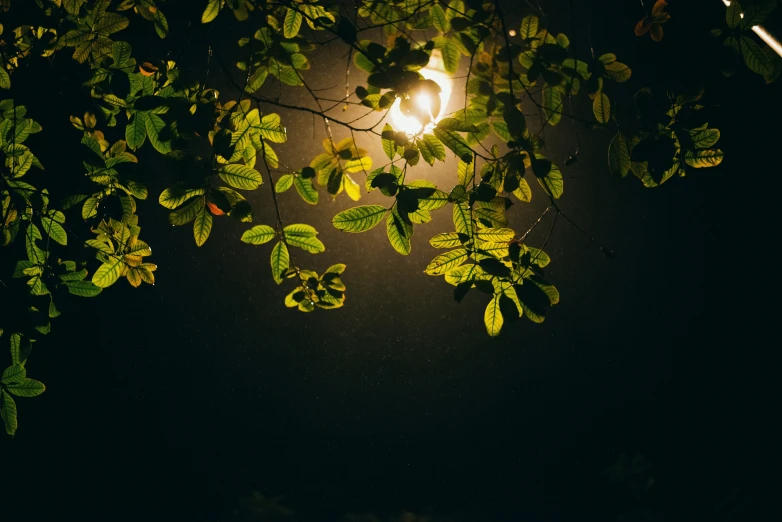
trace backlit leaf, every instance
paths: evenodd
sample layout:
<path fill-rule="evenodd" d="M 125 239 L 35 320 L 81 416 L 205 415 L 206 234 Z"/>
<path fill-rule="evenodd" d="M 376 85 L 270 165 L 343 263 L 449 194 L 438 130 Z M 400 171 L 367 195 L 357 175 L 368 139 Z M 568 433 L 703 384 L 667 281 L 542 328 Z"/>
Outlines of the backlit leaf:
<path fill-rule="evenodd" d="M 282 274 L 288 269 L 290 261 L 289 253 L 285 244 L 281 241 L 276 244 L 271 253 L 271 258 L 270 260 L 273 278 L 279 285 L 282 281 Z"/>
<path fill-rule="evenodd" d="M 386 208 L 380 205 L 364 205 L 345 210 L 337 214 L 332 220 L 334 227 L 343 231 L 356 233 L 366 231 L 374 227 L 381 221 L 387 210 Z"/>
<path fill-rule="evenodd" d="M 304 201 L 314 205 L 318 203 L 319 197 L 317 189 L 313 185 L 311 179 L 305 179 L 299 176 L 295 176 L 293 181 L 295 188 Z"/>
<path fill-rule="evenodd" d="M 721 163 L 724 157 L 724 153 L 718 149 L 713 150 L 708 150 L 688 151 L 685 156 L 685 162 L 690 166 L 696 168 L 705 168 L 717 166 Z"/>
<path fill-rule="evenodd" d="M 537 16 L 532 15 L 528 15 L 522 19 L 519 36 L 524 40 L 535 38 L 538 32 L 538 28 L 539 22 Z"/>
<path fill-rule="evenodd" d="M 221 178 L 232 187 L 245 190 L 252 190 L 257 189 L 262 182 L 261 174 L 256 170 L 244 165 L 237 164 L 223 165 L 218 171 Z"/>
<path fill-rule="evenodd" d="M 429 241 L 430 245 L 436 248 L 452 248 L 460 246 L 463 244 L 462 237 L 459 233 L 453 232 L 447 233 L 440 233 L 433 237 Z"/>
<path fill-rule="evenodd" d="M 207 211 L 206 207 L 201 207 L 195 218 L 193 228 L 196 245 L 200 247 L 206 242 L 211 232 L 213 220 L 212 214 Z"/>
<path fill-rule="evenodd" d="M 81 297 L 93 297 L 101 293 L 102 289 L 90 281 L 83 281 L 80 280 L 76 281 L 69 281 L 65 283 L 70 293 Z"/>
<path fill-rule="evenodd" d="M 461 136 L 454 131 L 436 128 L 433 131 L 435 137 L 447 147 L 455 153 L 457 157 L 466 163 L 471 163 L 473 156 L 473 152 Z"/>
<path fill-rule="evenodd" d="M 0 390 L 0 401 L 3 401 L 0 405 L 0 415 L 4 423 L 7 434 L 13 437 L 18 428 L 17 411 L 16 405 L 12 397 L 4 390 Z"/>
<path fill-rule="evenodd" d="M 201 22 L 205 24 L 210 22 L 216 18 L 224 4 L 225 0 L 208 0 L 208 4 L 202 14 Z"/>
<path fill-rule="evenodd" d="M 6 390 L 12 394 L 21 397 L 34 397 L 42 394 L 45 390 L 44 384 L 39 381 L 33 379 L 25 378 L 20 381 L 12 383 L 6 386 Z"/>
<path fill-rule="evenodd" d="M 425 269 L 425 273 L 429 275 L 441 275 L 450 270 L 456 267 L 468 259 L 468 251 L 464 248 L 458 248 L 439 255 L 433 259 Z"/>
<path fill-rule="evenodd" d="M 275 185 L 275 192 L 280 193 L 287 191 L 294 183 L 294 174 L 285 174 L 278 179 Z"/>
<path fill-rule="evenodd" d="M 638 141 L 637 137 L 633 136 L 629 138 L 624 134 L 620 132 L 614 136 L 609 146 L 608 153 L 608 158 L 609 168 L 612 173 L 621 177 L 625 177 L 629 173 L 631 166 L 631 153 L 632 149 Z"/>
<path fill-rule="evenodd" d="M 287 10 L 283 25 L 284 36 L 287 38 L 293 38 L 298 35 L 302 21 L 302 16 L 300 12 L 289 8 Z"/>
<path fill-rule="evenodd" d="M 413 228 L 411 224 L 404 221 L 395 209 L 387 215 L 387 236 L 392 247 L 401 255 L 408 255 L 411 251 L 411 244 L 410 240 L 413 233 Z"/>
<path fill-rule="evenodd" d="M 121 258 L 110 258 L 107 262 L 103 263 L 96 271 L 93 275 L 92 280 L 96 287 L 104 288 L 108 287 L 115 283 L 120 277 L 122 272 L 123 262 Z"/>
<path fill-rule="evenodd" d="M 258 225 L 244 232 L 241 237 L 241 241 L 249 244 L 258 245 L 266 243 L 272 240 L 276 234 L 273 228 L 267 225 Z"/>
<path fill-rule="evenodd" d="M 484 313 L 484 322 L 487 332 L 490 336 L 495 337 L 499 335 L 503 325 L 504 319 L 500 310 L 500 295 L 495 295 L 488 304 Z"/>
<path fill-rule="evenodd" d="M 610 120 L 611 112 L 610 102 L 608 96 L 602 92 L 598 92 L 593 101 L 593 114 L 599 123 L 606 123 Z"/>

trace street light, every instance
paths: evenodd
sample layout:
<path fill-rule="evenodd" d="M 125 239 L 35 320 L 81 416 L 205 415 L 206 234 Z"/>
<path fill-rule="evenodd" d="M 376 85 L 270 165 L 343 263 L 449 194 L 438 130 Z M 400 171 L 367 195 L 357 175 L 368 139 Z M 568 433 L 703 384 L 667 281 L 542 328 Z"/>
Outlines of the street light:
<path fill-rule="evenodd" d="M 777 40 L 770 34 L 761 26 L 756 25 L 751 28 L 763 41 L 781 57 L 782 57 L 782 44 Z M 730 6 L 731 2 L 728 0 L 723 0 L 723 2 L 726 6 Z M 744 14 L 740 13 L 741 18 L 744 18 Z"/>
<path fill-rule="evenodd" d="M 423 113 L 429 115 L 430 120 L 424 127 L 420 121 L 413 116 L 405 115 L 400 108 L 401 100 L 397 99 L 391 109 L 391 118 L 395 130 L 404 132 L 411 136 L 423 132 L 430 131 L 445 113 L 447 104 L 451 95 L 453 82 L 451 78 L 445 71 L 440 50 L 434 49 L 427 66 L 418 71 L 423 78 L 435 82 L 441 89 L 439 94 L 440 100 L 438 114 L 432 114 L 433 105 L 430 93 L 423 91 L 413 95 L 413 102 Z"/>

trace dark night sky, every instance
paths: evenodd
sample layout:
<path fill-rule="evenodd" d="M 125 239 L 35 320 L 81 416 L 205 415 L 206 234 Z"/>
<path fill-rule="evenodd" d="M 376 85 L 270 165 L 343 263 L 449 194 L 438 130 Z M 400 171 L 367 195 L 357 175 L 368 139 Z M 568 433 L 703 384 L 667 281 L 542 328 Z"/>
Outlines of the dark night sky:
<path fill-rule="evenodd" d="M 479 513 L 482 520 L 609 520 L 639 504 L 601 474 L 621 456 L 642 454 L 656 483 L 646 502 L 665 519 L 729 520 L 730 509 L 747 509 L 765 491 L 752 466 L 763 457 L 759 446 L 770 434 L 762 399 L 771 393 L 764 375 L 764 324 L 769 324 L 777 276 L 767 251 L 776 239 L 773 194 L 779 169 L 773 157 L 779 134 L 768 121 L 777 121 L 779 88 L 749 74 L 719 81 L 703 31 L 720 24 L 720 6 L 674 6 L 663 45 L 633 37 L 631 27 L 640 16 L 636 1 L 577 3 L 576 16 L 562 15 L 553 26 L 583 45 L 590 19 L 596 52 L 614 51 L 634 67 L 635 87 L 683 72 L 711 83 L 706 99 L 728 155 L 723 165 L 649 191 L 635 179 L 612 179 L 604 161 L 609 132 L 578 128 L 579 162 L 566 169 L 562 210 L 619 254 L 614 260 L 560 218 L 546 247 L 553 260 L 546 274 L 563 296 L 543 326 L 524 320 L 506 326 L 500 339 L 488 339 L 481 320 L 487 297 L 475 292 L 456 305 L 449 284 L 422 272 L 435 253 L 427 238 L 451 227 L 448 208 L 435 213 L 433 222 L 416 228 L 411 256 L 401 258 L 388 244 L 383 226 L 362 235 L 346 235 L 329 226 L 332 215 L 354 204 L 343 195 L 333 201 L 323 192 L 318 207 L 306 206 L 293 191 L 280 195 L 285 220 L 315 224 L 328 251 L 296 260 L 317 270 L 345 261 L 348 297 L 343 310 L 304 315 L 284 308 L 281 301 L 290 288 L 271 281 L 268 246 L 251 247 L 237 241 L 245 225 L 220 219 L 204 248 L 195 248 L 190 227 L 171 228 L 155 199 L 165 185 L 159 180 L 139 210 L 144 237 L 153 247 L 158 284 L 135 290 L 121 283 L 97 299 L 74 301 L 31 355 L 29 374 L 47 383 L 47 392 L 35 400 L 19 400 L 20 429 L 15 439 L 0 438 L 3 510 L 26 514 L 26 520 L 226 520 L 239 499 L 254 490 L 280 497 L 306 520 L 335 520 L 346 512 L 398 513 L 405 509 L 449 515 Z M 277 149 L 283 161 L 300 168 L 319 151 L 324 128 L 306 115 L 281 112 L 290 140 Z M 208 34 L 199 25 L 185 61 L 197 70 L 209 38 L 219 48 L 233 48 L 240 27 L 225 20 Z M 329 66 L 340 61 L 339 47 L 312 57 L 315 85 L 343 85 Z M 549 137 L 549 152 L 560 165 L 572 151 L 574 127 L 564 121 Z M 547 206 L 535 184 L 532 205 L 515 205 L 510 214 L 519 231 Z M 437 167 L 419 166 L 412 173 L 443 184 L 452 183 L 455 161 Z M 271 223 L 269 180 L 251 196 L 260 223 Z M 72 146 L 56 144 L 39 156 L 55 177 L 58 159 Z M 675 45 L 705 45 L 700 59 L 684 59 Z M 167 178 L 154 153 L 143 151 L 155 177 Z M 551 215 L 528 240 L 535 246 L 544 240 Z M 547 13 L 569 13 L 564 2 L 547 2 Z M 59 128 L 75 139 L 62 123 L 40 118 L 45 129 Z M 380 145 L 365 138 L 361 143 L 380 159 Z M 36 93 L 21 93 L 34 116 Z M 210 82 L 220 83 L 220 71 L 212 64 Z M 184 28 L 173 18 L 174 34 Z M 361 204 L 382 199 L 374 193 Z"/>

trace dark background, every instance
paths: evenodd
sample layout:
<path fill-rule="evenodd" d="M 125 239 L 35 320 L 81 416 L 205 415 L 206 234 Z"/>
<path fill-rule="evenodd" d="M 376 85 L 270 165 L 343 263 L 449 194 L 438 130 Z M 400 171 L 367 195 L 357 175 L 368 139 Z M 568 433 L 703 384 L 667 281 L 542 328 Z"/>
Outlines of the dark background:
<path fill-rule="evenodd" d="M 625 520 L 745 520 L 770 488 L 755 468 L 767 458 L 762 447 L 772 436 L 766 402 L 773 392 L 766 355 L 776 343 L 766 336 L 775 312 L 775 249 L 779 88 L 746 71 L 726 80 L 719 75 L 718 48 L 707 29 L 724 26 L 721 2 L 673 2 L 664 40 L 659 44 L 631 33 L 642 13 L 637 1 L 544 3 L 552 29 L 566 33 L 579 51 L 614 52 L 635 71 L 630 91 L 653 82 L 704 82 L 712 125 L 721 129 L 724 164 L 647 190 L 633 177 L 617 181 L 608 172 L 604 155 L 611 132 L 563 123 L 547 135 L 548 151 L 566 175 L 562 210 L 618 256 L 607 260 L 595 244 L 560 217 L 546 247 L 553 260 L 546 274 L 563 296 L 542 326 L 525 320 L 507 325 L 499 339 L 488 339 L 481 321 L 486 297 L 475 292 L 456 305 L 449 285 L 422 272 L 435 253 L 426 239 L 451 227 L 448 209 L 436 213 L 432 224 L 416 227 L 412 254 L 404 259 L 391 249 L 382 227 L 361 235 L 341 234 L 328 224 L 334 213 L 353 205 L 344 195 L 333 201 L 322 191 L 318 207 L 306 206 L 292 190 L 280 196 L 285 221 L 315 224 L 328 251 L 314 258 L 298 253 L 297 262 L 320 271 L 336 262 L 347 262 L 348 299 L 343 310 L 305 315 L 282 307 L 289 286 L 277 287 L 270 277 L 268 246 L 252 247 L 237 241 L 245 225 L 218 219 L 207 245 L 197 249 L 189 227 L 171 228 L 156 198 L 169 176 L 147 144 L 138 156 L 152 179 L 150 200 L 139 205 L 143 239 L 153 246 L 157 285 L 136 290 L 121 282 L 98 299 L 70 301 L 49 337 L 37 343 L 28 366 L 30 375 L 47 383 L 47 393 L 33 400 L 19 399 L 20 428 L 15 439 L 0 438 L 3 510 L 30 520 L 229 520 L 240 499 L 255 491 L 278 497 L 304 520 L 336 520 L 347 512 L 394 514 L 409 510 L 472 520 L 612 520 L 631 512 Z M 82 90 L 68 91 L 68 57 L 58 57 L 44 73 L 20 71 L 13 95 L 46 130 L 29 142 L 52 178 L 81 173 L 72 148 L 79 133 L 67 126 L 67 116 L 90 108 Z M 134 18 L 130 30 L 117 36 L 132 41 L 136 58 L 179 56 L 193 74 L 205 74 L 207 44 L 235 63 L 235 42 L 246 31 L 225 12 L 211 28 L 186 24 L 186 2 L 166 10 L 173 30 L 162 51 L 149 26 Z M 290 141 L 276 148 L 283 162 L 300 169 L 319 151 L 324 128 L 308 115 L 281 111 Z M 334 45 L 311 57 L 313 86 L 343 88 L 343 49 Z M 532 205 L 517 204 L 510 213 L 517 230 L 524 230 L 547 206 L 535 185 Z M 259 224 L 272 222 L 269 178 L 251 197 Z M 412 173 L 444 185 L 452 182 L 455 162 L 415 168 Z M 606 470 L 642 455 L 643 470 L 617 484 Z M 213 59 L 208 80 L 229 97 L 236 94 Z M 507 2 L 509 25 L 515 28 L 530 6 Z M 551 225 L 551 213 L 527 241 L 540 246 Z M 578 164 L 563 167 L 578 136 Z M 380 145 L 360 138 L 380 165 Z M 284 100 L 307 102 L 299 92 L 286 87 Z M 44 95 L 53 84 L 61 89 L 57 96 Z M 575 110 L 588 118 L 587 104 Z M 381 199 L 372 193 L 361 204 Z"/>

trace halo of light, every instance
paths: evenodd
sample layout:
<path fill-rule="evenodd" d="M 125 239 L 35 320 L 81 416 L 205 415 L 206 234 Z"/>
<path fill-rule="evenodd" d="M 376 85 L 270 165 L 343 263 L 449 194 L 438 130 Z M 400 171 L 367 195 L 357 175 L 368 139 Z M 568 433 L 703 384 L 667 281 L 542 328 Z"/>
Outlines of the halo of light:
<path fill-rule="evenodd" d="M 431 101 L 428 94 L 420 93 L 415 97 L 415 103 L 422 109 L 432 115 L 432 120 L 422 130 L 422 124 L 414 117 L 403 114 L 400 107 L 401 100 L 397 98 L 390 111 L 393 126 L 395 131 L 403 131 L 409 135 L 413 135 L 431 130 L 446 112 L 446 108 L 452 92 L 452 80 L 448 74 L 436 67 L 443 62 L 434 52 L 428 66 L 418 71 L 425 79 L 434 81 L 441 88 L 440 97 L 440 110 L 438 114 L 431 114 Z"/>

